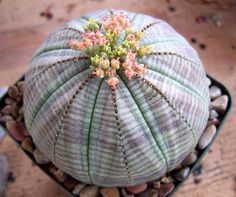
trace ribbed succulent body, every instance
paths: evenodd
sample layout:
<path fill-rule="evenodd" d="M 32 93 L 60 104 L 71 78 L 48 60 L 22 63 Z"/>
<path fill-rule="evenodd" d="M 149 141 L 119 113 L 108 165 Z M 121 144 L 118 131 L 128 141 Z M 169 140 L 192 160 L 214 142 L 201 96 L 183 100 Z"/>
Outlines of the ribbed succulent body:
<path fill-rule="evenodd" d="M 24 112 L 26 124 L 36 145 L 45 156 L 49 158 L 54 164 L 73 177 L 85 183 L 91 183 L 102 186 L 123 186 L 134 185 L 158 178 L 178 166 L 185 157 L 192 151 L 206 126 L 209 114 L 209 92 L 204 69 L 198 55 L 185 39 L 164 21 L 146 15 L 123 11 L 131 19 L 134 29 L 138 31 L 143 30 L 144 36 L 140 41 L 141 46 L 150 45 L 153 52 L 142 58 L 136 58 L 137 62 L 146 65 L 147 72 L 142 75 L 136 75 L 130 80 L 125 77 L 121 71 L 116 73 L 120 84 L 114 89 L 109 86 L 106 78 L 95 77 L 90 70 L 90 61 L 83 51 L 72 49 L 68 44 L 69 39 L 79 39 L 89 18 L 93 18 L 99 21 L 105 16 L 109 16 L 112 12 L 108 10 L 100 10 L 69 22 L 50 35 L 42 44 L 35 53 L 25 77 L 26 85 L 24 99 Z M 113 9 L 113 13 L 120 12 Z"/>

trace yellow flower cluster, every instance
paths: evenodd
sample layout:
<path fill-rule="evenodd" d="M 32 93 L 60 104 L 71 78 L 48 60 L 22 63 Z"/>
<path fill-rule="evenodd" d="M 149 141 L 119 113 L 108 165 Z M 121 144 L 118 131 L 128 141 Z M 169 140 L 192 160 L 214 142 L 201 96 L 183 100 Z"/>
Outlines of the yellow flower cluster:
<path fill-rule="evenodd" d="M 123 71 L 124 75 L 130 80 L 135 74 L 135 73 L 142 74 L 146 72 L 146 66 L 142 64 L 138 64 L 135 57 L 142 57 L 151 53 L 151 46 L 140 46 L 140 41 L 143 36 L 143 32 L 137 31 L 132 30 L 131 23 L 127 15 L 121 12 L 104 18 L 101 23 L 93 19 L 89 19 L 88 24 L 84 27 L 84 31 L 82 34 L 82 40 L 70 39 L 69 44 L 72 49 L 84 51 L 89 57 L 91 62 L 90 69 L 92 70 L 93 74 L 100 78 L 108 77 L 108 85 L 112 88 L 116 88 L 119 82 L 117 75 L 117 71 L 119 70 Z M 122 32 L 124 32 L 123 38 L 122 42 L 117 40 L 122 36 Z"/>

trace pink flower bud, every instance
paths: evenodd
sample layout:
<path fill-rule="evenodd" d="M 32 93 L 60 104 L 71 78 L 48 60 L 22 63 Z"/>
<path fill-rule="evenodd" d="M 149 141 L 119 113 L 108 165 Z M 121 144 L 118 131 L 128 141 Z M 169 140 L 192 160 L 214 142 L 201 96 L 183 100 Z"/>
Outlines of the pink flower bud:
<path fill-rule="evenodd" d="M 125 74 L 129 81 L 134 75 L 136 73 L 131 69 L 125 69 Z"/>
<path fill-rule="evenodd" d="M 119 82 L 118 78 L 114 77 L 112 77 L 107 80 L 109 81 L 107 81 L 109 86 L 113 88 L 116 88 L 118 83 L 119 83 Z"/>
<path fill-rule="evenodd" d="M 139 64 L 138 66 L 137 64 L 135 71 L 139 73 L 140 74 L 144 74 L 146 71 L 147 70 L 145 65 L 143 64 Z"/>
<path fill-rule="evenodd" d="M 110 69 L 106 71 L 106 75 L 110 77 L 114 77 L 116 74 L 116 70 L 111 68 Z"/>
<path fill-rule="evenodd" d="M 69 46 L 73 49 L 78 49 L 81 43 L 81 42 L 75 39 L 70 39 L 69 42 Z"/>
<path fill-rule="evenodd" d="M 95 69 L 92 74 L 94 74 L 98 77 L 100 78 L 104 78 L 105 74 L 103 69 L 99 67 Z"/>
<path fill-rule="evenodd" d="M 111 61 L 111 67 L 117 70 L 118 69 L 120 68 L 120 63 L 118 59 L 114 59 L 114 57 Z"/>

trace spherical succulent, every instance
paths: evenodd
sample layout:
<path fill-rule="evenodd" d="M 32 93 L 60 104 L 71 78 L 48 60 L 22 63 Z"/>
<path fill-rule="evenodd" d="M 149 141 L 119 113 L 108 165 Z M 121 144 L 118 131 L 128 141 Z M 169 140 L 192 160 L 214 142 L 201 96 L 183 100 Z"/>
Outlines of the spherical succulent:
<path fill-rule="evenodd" d="M 181 162 L 195 147 L 202 133 L 206 126 L 209 114 L 209 104 L 210 100 L 205 71 L 196 52 L 183 37 L 164 21 L 142 14 L 117 10 L 100 10 L 69 22 L 54 32 L 43 42 L 34 55 L 25 76 L 24 112 L 26 125 L 38 149 L 58 167 L 75 178 L 83 182 L 103 186 L 129 186 L 159 178 L 169 171 L 177 167 Z"/>

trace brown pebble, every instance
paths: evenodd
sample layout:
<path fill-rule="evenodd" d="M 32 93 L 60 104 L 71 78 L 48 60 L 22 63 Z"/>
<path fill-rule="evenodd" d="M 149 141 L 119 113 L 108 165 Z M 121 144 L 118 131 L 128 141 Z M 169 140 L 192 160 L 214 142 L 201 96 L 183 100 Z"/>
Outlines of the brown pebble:
<path fill-rule="evenodd" d="M 219 125 L 220 123 L 220 121 L 216 118 L 212 119 L 211 118 L 208 122 L 206 127 L 207 127 L 211 125 Z"/>
<path fill-rule="evenodd" d="M 50 166 L 49 169 L 49 170 L 53 175 L 59 182 L 64 182 L 66 180 L 67 176 L 62 170 L 53 165 L 54 166 Z"/>
<path fill-rule="evenodd" d="M 24 139 L 21 144 L 22 149 L 23 149 L 33 154 L 34 150 L 34 145 L 30 137 L 28 137 Z"/>
<path fill-rule="evenodd" d="M 207 147 L 209 145 L 213 138 L 216 132 L 216 127 L 215 125 L 211 125 L 207 127 L 200 138 L 198 144 L 198 148 L 202 150 L 203 149 Z"/>
<path fill-rule="evenodd" d="M 11 115 L 15 118 L 17 118 L 19 115 L 19 107 L 16 102 L 14 103 L 12 103 L 11 108 Z"/>
<path fill-rule="evenodd" d="M 10 105 L 6 105 L 5 107 L 1 109 L 1 113 L 5 115 L 10 115 L 12 111 L 12 106 Z"/>
<path fill-rule="evenodd" d="M 121 189 L 121 196 L 124 197 L 134 197 L 134 195 L 133 194 L 129 194 L 125 189 L 123 186 Z"/>
<path fill-rule="evenodd" d="M 87 185 L 83 183 L 78 183 L 75 187 L 72 192 L 74 195 L 78 195 L 82 189 Z"/>
<path fill-rule="evenodd" d="M 23 116 L 24 116 L 24 114 L 23 105 L 19 110 L 19 114 Z"/>
<path fill-rule="evenodd" d="M 138 197 L 158 197 L 159 193 L 157 189 L 149 188 L 148 189 L 141 193 L 136 196 Z"/>
<path fill-rule="evenodd" d="M 4 116 L 0 116 L 0 123 L 4 123 L 4 124 L 8 121 L 14 120 L 13 119 L 13 117 L 9 115 L 2 115 Z"/>
<path fill-rule="evenodd" d="M 110 187 L 106 188 L 102 188 L 100 191 L 103 197 L 120 197 L 120 195 L 119 191 L 117 187 Z"/>
<path fill-rule="evenodd" d="M 8 89 L 8 94 L 10 98 L 15 99 L 16 99 L 19 94 L 19 91 L 17 87 L 15 86 L 10 86 Z"/>
<path fill-rule="evenodd" d="M 173 176 L 176 180 L 181 181 L 183 180 L 188 176 L 190 169 L 189 167 L 185 167 L 175 173 L 174 175 L 173 173 Z"/>
<path fill-rule="evenodd" d="M 175 182 L 175 179 L 171 176 L 165 176 L 161 178 L 161 183 L 170 183 Z"/>
<path fill-rule="evenodd" d="M 159 189 L 161 184 L 161 181 L 158 180 L 154 182 L 153 185 L 154 188 Z"/>
<path fill-rule="evenodd" d="M 85 188 L 81 190 L 80 195 L 80 197 L 98 197 L 100 193 L 99 187 L 98 187 L 94 185 L 89 185 L 91 186 L 86 186 Z"/>
<path fill-rule="evenodd" d="M 17 86 L 21 95 L 23 95 L 25 86 L 25 82 L 23 81 L 19 81 L 17 84 Z"/>
<path fill-rule="evenodd" d="M 140 184 L 135 186 L 126 187 L 126 190 L 132 194 L 137 194 L 142 192 L 147 188 L 147 184 L 145 183 Z"/>
<path fill-rule="evenodd" d="M 174 184 L 173 183 L 170 183 L 166 184 L 161 184 L 159 191 L 159 197 L 166 197 L 172 190 L 173 192 L 174 186 Z"/>
<path fill-rule="evenodd" d="M 24 123 L 20 122 L 22 123 L 17 123 L 16 121 L 12 120 L 6 122 L 6 127 L 9 132 L 14 139 L 18 141 L 23 141 L 26 137 L 30 136 L 29 135 Z"/>
<path fill-rule="evenodd" d="M 72 190 L 79 184 L 79 181 L 75 179 L 74 178 L 69 176 L 67 179 L 66 177 L 66 179 L 63 184 L 64 184 L 64 185 L 67 189 L 71 191 Z"/>
<path fill-rule="evenodd" d="M 228 97 L 227 95 L 223 95 L 219 97 L 212 101 L 211 105 L 212 109 L 214 109 L 219 112 L 224 113 L 227 107 L 228 101 Z"/>
<path fill-rule="evenodd" d="M 41 152 L 42 151 L 38 151 L 40 150 L 36 148 L 33 153 L 36 163 L 41 164 L 45 164 L 50 162 L 50 160 L 45 157 Z"/>
<path fill-rule="evenodd" d="M 197 152 L 195 151 L 193 152 L 192 152 L 182 161 L 181 165 L 183 166 L 187 166 L 191 165 L 196 162 L 197 158 Z"/>
<path fill-rule="evenodd" d="M 11 98 L 7 97 L 5 100 L 5 103 L 10 105 L 16 102 L 16 101 Z"/>

